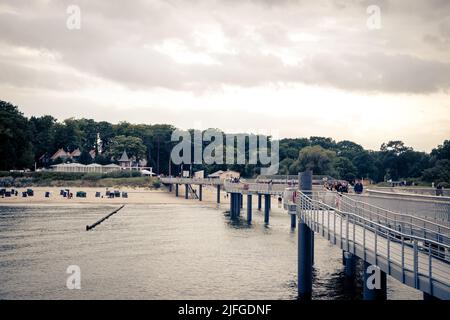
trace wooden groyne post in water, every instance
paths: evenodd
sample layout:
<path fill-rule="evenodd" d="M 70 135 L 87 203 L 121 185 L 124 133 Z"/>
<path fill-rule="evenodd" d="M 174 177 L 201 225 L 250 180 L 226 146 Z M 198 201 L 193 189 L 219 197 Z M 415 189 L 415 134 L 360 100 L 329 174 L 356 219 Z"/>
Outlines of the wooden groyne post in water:
<path fill-rule="evenodd" d="M 109 214 L 96 222 L 95 223 L 91 225 L 87 225 L 86 227 L 86 231 L 88 231 L 94 228 L 98 225 L 102 223 L 103 221 L 107 219 L 111 216 L 118 212 L 123 208 L 126 206 L 124 205 L 122 205 L 122 206 Z"/>

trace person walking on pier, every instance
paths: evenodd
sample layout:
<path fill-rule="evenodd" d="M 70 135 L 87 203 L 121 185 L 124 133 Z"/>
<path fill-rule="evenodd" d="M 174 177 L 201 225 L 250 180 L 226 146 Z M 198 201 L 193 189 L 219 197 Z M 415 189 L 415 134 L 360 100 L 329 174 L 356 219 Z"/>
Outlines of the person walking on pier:
<path fill-rule="evenodd" d="M 443 186 L 440 182 L 436 188 L 436 196 L 444 196 Z"/>
<path fill-rule="evenodd" d="M 356 194 L 362 194 L 363 192 L 363 185 L 360 180 L 357 180 L 357 181 L 354 186 L 354 190 Z"/>

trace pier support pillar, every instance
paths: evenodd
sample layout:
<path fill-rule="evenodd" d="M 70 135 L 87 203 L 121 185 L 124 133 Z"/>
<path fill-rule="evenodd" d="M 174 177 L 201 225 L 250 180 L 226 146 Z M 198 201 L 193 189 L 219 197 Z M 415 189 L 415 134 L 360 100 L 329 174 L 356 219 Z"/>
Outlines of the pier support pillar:
<path fill-rule="evenodd" d="M 169 186 L 169 191 L 171 194 L 172 190 L 173 185 L 171 184 L 169 184 L 168 188 Z"/>
<path fill-rule="evenodd" d="M 244 195 L 240 193 L 239 196 L 240 194 L 240 208 L 243 209 L 243 201 Z"/>
<path fill-rule="evenodd" d="M 364 281 L 363 285 L 364 289 L 363 294 L 363 300 L 387 300 L 387 277 L 386 273 L 381 270 L 377 267 L 370 264 L 364 261 Z"/>
<path fill-rule="evenodd" d="M 185 199 L 188 199 L 189 197 L 189 187 L 188 189 L 189 185 L 187 184 L 185 184 Z"/>
<path fill-rule="evenodd" d="M 202 201 L 202 192 L 203 186 L 201 183 L 199 186 L 199 201 Z"/>
<path fill-rule="evenodd" d="M 314 245 L 313 243 L 314 239 L 314 234 L 307 224 L 300 218 L 298 222 L 298 293 L 299 299 L 311 299 L 312 293 L 312 273 L 313 267 Z M 307 170 L 299 175 L 299 186 L 301 191 L 308 196 L 311 196 L 312 192 L 312 170 Z"/>
<path fill-rule="evenodd" d="M 312 256 L 313 256 L 311 240 L 312 240 L 312 231 L 304 221 L 299 221 L 298 232 L 298 293 L 300 299 L 310 299 L 312 294 Z"/>
<path fill-rule="evenodd" d="M 258 211 L 261 211 L 262 205 L 262 195 L 260 194 L 258 194 Z"/>
<path fill-rule="evenodd" d="M 219 185 L 217 185 L 217 202 L 219 205 L 220 201 L 220 190 L 221 186 Z"/>
<path fill-rule="evenodd" d="M 294 229 L 296 228 L 296 225 L 297 215 L 295 211 L 291 211 L 293 212 L 289 212 L 291 219 L 291 228 Z"/>
<path fill-rule="evenodd" d="M 230 195 L 230 218 L 233 219 L 235 207 L 234 200 L 235 202 L 234 195 L 232 192 Z"/>
<path fill-rule="evenodd" d="M 240 194 L 238 193 L 231 193 L 230 215 L 230 218 L 233 220 L 237 218 L 240 214 L 240 207 L 239 202 Z"/>
<path fill-rule="evenodd" d="M 349 252 L 343 251 L 344 267 L 344 272 L 346 277 L 350 278 L 354 278 L 356 273 L 356 263 L 357 257 L 351 253 Z"/>
<path fill-rule="evenodd" d="M 177 184 L 175 184 L 175 194 L 177 198 L 179 195 L 179 185 Z"/>
<path fill-rule="evenodd" d="M 249 194 L 247 196 L 247 220 L 248 224 L 251 224 L 252 220 L 252 196 L 253 195 Z"/>
<path fill-rule="evenodd" d="M 264 220 L 265 224 L 269 224 L 270 208 L 270 204 L 271 198 L 269 194 L 265 194 L 264 197 L 265 202 L 264 209 Z"/>

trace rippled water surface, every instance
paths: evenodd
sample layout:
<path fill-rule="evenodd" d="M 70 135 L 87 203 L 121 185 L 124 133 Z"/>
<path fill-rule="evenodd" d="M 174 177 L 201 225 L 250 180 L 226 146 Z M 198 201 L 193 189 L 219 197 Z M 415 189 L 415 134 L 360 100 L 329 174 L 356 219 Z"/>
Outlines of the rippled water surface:
<path fill-rule="evenodd" d="M 206 205 L 128 205 L 121 211 L 91 231 L 85 231 L 85 225 L 91 224 L 114 210 L 118 206 L 70 206 L 0 207 L 0 299 L 296 299 L 297 247 L 297 233 L 291 231 L 289 218 L 286 214 L 276 213 L 271 214 L 270 227 L 264 227 L 262 213 L 254 213 L 253 226 L 249 227 L 243 222 L 231 224 L 225 213 L 225 207 L 216 208 Z M 356 279 L 355 283 L 347 283 L 343 275 L 342 256 L 341 251 L 316 235 L 315 248 L 314 299 L 359 299 L 361 295 L 360 279 Z M 388 279 L 388 299 L 421 299 L 421 293 L 407 287 L 392 279 Z M 67 277 L 66 270 L 69 265 L 78 265 L 81 269 L 81 290 L 68 290 L 66 286 Z"/>

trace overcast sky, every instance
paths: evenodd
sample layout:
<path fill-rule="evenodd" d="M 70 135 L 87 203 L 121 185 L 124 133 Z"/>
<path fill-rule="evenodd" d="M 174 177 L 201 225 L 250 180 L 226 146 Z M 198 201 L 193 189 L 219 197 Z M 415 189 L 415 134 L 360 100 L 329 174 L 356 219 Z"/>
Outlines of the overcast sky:
<path fill-rule="evenodd" d="M 416 149 L 428 151 L 450 137 L 450 0 L 385 0 L 381 1 L 345 0 L 308 1 L 302 0 L 222 0 L 151 1 L 87 0 L 53 1 L 49 0 L 0 0 L 0 98 L 19 106 L 27 116 L 49 114 L 61 120 L 70 117 L 84 117 L 114 122 L 125 121 L 136 123 L 169 123 L 182 128 L 202 128 L 215 127 L 230 131 L 277 131 L 281 137 L 330 136 L 337 140 L 350 139 L 372 149 L 379 149 L 382 142 L 399 138 Z M 81 11 L 81 28 L 72 30 L 67 27 L 68 5 L 77 5 Z M 373 11 L 366 13 L 369 5 L 377 5 L 381 11 L 381 29 L 368 28 L 366 20 L 374 21 Z"/>

